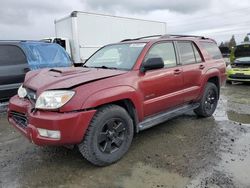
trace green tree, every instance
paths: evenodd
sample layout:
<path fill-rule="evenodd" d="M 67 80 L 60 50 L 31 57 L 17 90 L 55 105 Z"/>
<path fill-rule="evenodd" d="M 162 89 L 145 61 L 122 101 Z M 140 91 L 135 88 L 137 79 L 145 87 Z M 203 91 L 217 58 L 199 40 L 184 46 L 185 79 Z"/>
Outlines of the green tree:
<path fill-rule="evenodd" d="M 233 46 L 234 48 L 236 45 L 236 43 L 234 35 L 233 34 L 229 42 L 229 47 L 231 50 Z"/>
<path fill-rule="evenodd" d="M 249 38 L 247 34 L 244 39 L 244 42 L 249 42 Z"/>
<path fill-rule="evenodd" d="M 234 47 L 232 48 L 231 49 L 230 58 L 230 62 L 233 62 L 235 60 L 234 51 L 235 51 Z"/>

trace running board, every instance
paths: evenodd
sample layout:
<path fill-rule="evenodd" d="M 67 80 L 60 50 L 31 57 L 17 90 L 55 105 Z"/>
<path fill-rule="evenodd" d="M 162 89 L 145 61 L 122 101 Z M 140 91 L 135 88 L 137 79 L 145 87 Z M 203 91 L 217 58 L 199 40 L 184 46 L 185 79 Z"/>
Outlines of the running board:
<path fill-rule="evenodd" d="M 194 103 L 196 104 L 190 104 L 176 108 L 172 110 L 155 115 L 145 119 L 144 121 L 140 122 L 138 126 L 139 126 L 139 131 L 141 131 L 152 127 L 156 125 L 164 122 L 175 117 L 185 113 L 189 111 L 199 107 L 199 103 Z"/>

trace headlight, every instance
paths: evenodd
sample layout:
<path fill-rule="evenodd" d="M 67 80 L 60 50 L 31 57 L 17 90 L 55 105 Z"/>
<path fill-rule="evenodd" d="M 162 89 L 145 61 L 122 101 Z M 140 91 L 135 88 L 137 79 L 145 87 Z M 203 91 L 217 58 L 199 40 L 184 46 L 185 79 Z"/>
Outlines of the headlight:
<path fill-rule="evenodd" d="M 35 107 L 39 109 L 57 109 L 63 106 L 64 105 L 74 96 L 75 92 L 70 90 L 71 91 L 65 90 L 53 90 L 49 91 L 46 91 L 41 94 L 38 98 L 36 102 L 36 103 Z"/>
<path fill-rule="evenodd" d="M 23 89 L 23 85 L 21 85 L 18 90 L 18 96 L 21 98 L 25 98 L 27 95 L 27 91 L 24 87 Z"/>

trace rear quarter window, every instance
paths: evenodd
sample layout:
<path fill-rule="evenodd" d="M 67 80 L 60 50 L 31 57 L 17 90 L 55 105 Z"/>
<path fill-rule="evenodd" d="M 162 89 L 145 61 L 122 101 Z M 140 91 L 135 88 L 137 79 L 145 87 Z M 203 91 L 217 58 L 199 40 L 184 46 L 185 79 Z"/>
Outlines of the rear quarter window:
<path fill-rule="evenodd" d="M 213 59 L 221 59 L 223 58 L 221 53 L 217 45 L 218 44 L 216 44 L 212 42 L 200 42 L 203 48 L 205 48 L 205 49 Z"/>
<path fill-rule="evenodd" d="M 0 66 L 12 65 L 25 64 L 27 62 L 26 57 L 23 51 L 18 47 L 14 45 L 0 45 Z"/>

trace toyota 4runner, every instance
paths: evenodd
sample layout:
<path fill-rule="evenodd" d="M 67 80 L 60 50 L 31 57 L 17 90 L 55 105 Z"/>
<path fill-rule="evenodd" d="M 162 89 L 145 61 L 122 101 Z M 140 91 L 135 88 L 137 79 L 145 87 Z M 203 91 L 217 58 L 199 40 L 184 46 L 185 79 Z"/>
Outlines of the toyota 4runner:
<path fill-rule="evenodd" d="M 176 116 L 192 110 L 199 116 L 208 117 L 212 115 L 216 108 L 219 97 L 220 87 L 226 81 L 225 63 L 219 50 L 214 40 L 197 36 L 163 35 L 165 36 L 145 37 L 134 39 L 127 39 L 118 43 L 105 46 L 92 55 L 86 62 L 83 67 L 73 68 L 52 68 L 28 72 L 24 82 L 18 91 L 18 95 L 11 98 L 8 111 L 8 121 L 34 143 L 38 145 L 77 145 L 81 153 L 87 160 L 96 165 L 103 166 L 111 164 L 119 160 L 128 150 L 131 144 L 134 134 L 158 124 Z"/>

